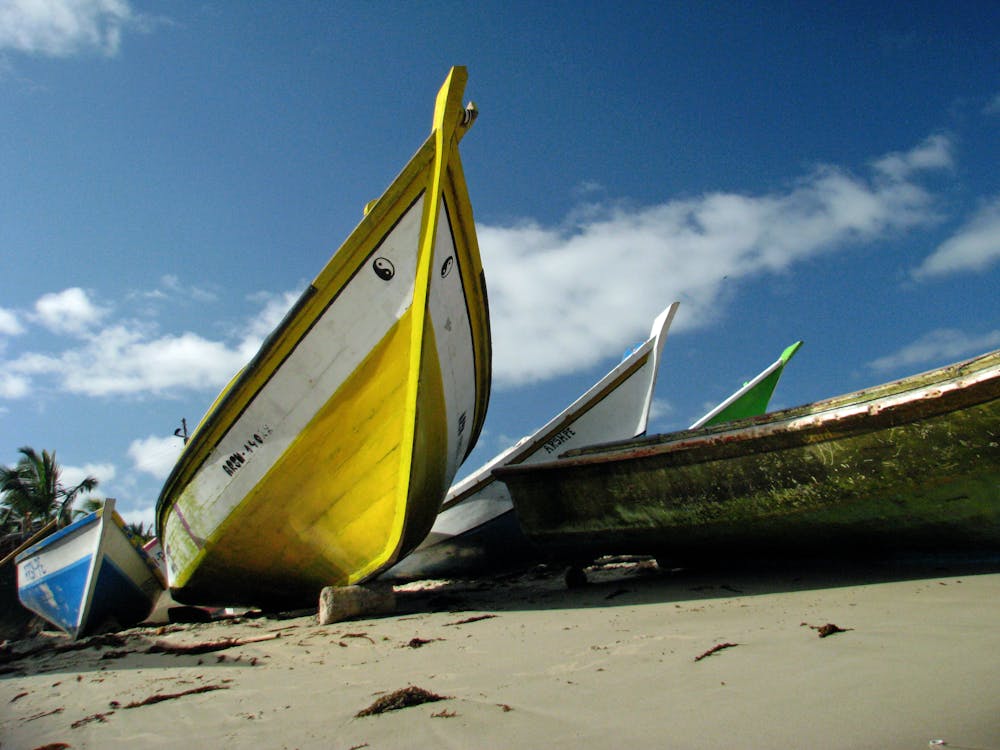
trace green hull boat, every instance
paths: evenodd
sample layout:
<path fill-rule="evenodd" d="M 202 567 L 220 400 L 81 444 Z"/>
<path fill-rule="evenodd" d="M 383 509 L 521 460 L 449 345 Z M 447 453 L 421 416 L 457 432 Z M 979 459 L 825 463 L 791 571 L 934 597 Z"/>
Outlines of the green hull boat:
<path fill-rule="evenodd" d="M 749 555 L 874 553 L 878 554 L 1000 551 L 1000 350 L 960 363 L 827 400 L 725 424 L 568 451 L 556 461 L 496 470 L 495 475 L 508 485 L 522 530 L 535 543 L 559 558 L 580 562 L 604 554 L 650 554 L 676 561 Z"/>

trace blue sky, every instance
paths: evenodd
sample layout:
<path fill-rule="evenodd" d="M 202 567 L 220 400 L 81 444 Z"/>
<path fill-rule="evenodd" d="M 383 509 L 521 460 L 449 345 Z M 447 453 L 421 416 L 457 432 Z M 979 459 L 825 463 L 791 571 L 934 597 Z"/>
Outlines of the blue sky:
<path fill-rule="evenodd" d="M 871 385 L 1000 347 L 1000 3 L 920 3 L 450 3 L 267 3 L 128 0 L 0 0 L 0 464 L 13 464 L 21 445 L 56 451 L 68 481 L 92 473 L 129 519 L 150 521 L 158 490 L 181 444 L 171 435 L 183 417 L 192 425 L 360 219 L 363 204 L 381 193 L 429 132 L 434 97 L 451 64 L 469 67 L 467 92 L 482 114 L 461 147 L 489 286 L 494 347 L 494 388 L 486 429 L 463 475 L 556 414 L 644 338 L 655 315 L 676 298 L 682 304 L 664 351 L 651 432 L 682 428 L 801 338 L 806 344 L 783 376 L 772 405 L 790 406 Z"/>

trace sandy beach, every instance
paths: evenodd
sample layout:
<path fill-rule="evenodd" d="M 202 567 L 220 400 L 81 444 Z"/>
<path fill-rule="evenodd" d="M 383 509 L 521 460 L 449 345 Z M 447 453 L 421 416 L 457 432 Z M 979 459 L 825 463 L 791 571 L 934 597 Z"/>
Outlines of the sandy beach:
<path fill-rule="evenodd" d="M 567 590 L 560 570 L 541 568 L 505 578 L 417 582 L 397 587 L 396 613 L 321 626 L 314 614 L 258 615 L 205 623 L 134 628 L 67 651 L 68 640 L 51 632 L 7 645 L 0 660 L 0 749 L 231 747 L 280 748 L 660 748 L 925 748 L 940 740 L 952 748 L 1000 750 L 1000 564 L 946 562 L 744 565 L 713 570 L 660 570 L 652 561 L 618 560 L 590 569 L 588 585 Z M 444 699 L 358 717 L 379 699 L 403 691 Z M 202 653 L 174 653 L 177 646 L 201 644 Z"/>

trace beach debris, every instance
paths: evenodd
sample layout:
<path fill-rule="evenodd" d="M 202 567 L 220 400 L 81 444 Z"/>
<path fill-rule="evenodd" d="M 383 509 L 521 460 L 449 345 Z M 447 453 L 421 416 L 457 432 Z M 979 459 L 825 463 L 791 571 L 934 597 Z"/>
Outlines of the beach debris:
<path fill-rule="evenodd" d="M 375 641 L 366 633 L 362 632 L 360 633 L 345 633 L 340 637 L 347 639 L 363 639 L 368 641 L 374 645 Z M 339 646 L 344 648 L 348 647 L 348 644 L 342 640 L 337 641 Z"/>
<path fill-rule="evenodd" d="M 634 563 L 631 568 L 626 570 L 626 575 L 630 575 L 646 577 L 658 576 L 661 572 L 661 567 L 655 559 L 646 559 Z"/>
<path fill-rule="evenodd" d="M 514 710 L 510 705 L 502 703 L 498 704 L 495 704 L 504 712 L 509 712 Z"/>
<path fill-rule="evenodd" d="M 72 746 L 66 743 L 60 742 L 51 743 L 34 748 L 33 750 L 66 750 L 72 747 Z"/>
<path fill-rule="evenodd" d="M 441 696 L 416 686 L 411 685 L 382 696 L 366 708 L 358 712 L 355 716 L 360 718 L 384 713 L 388 711 L 397 710 L 426 703 L 450 699 L 452 696 Z"/>
<path fill-rule="evenodd" d="M 419 648 L 427 644 L 431 643 L 435 641 L 440 641 L 445 639 L 439 638 L 425 639 L 417 637 L 413 637 L 404 647 L 414 648 Z"/>
<path fill-rule="evenodd" d="M 395 593 L 391 585 L 381 584 L 371 584 L 367 585 L 335 586 L 324 587 L 320 594 L 318 618 L 320 625 L 327 625 L 362 615 L 388 614 L 394 612 L 396 607 Z"/>
<path fill-rule="evenodd" d="M 722 650 L 740 645 L 741 644 L 727 642 L 725 643 L 721 643 L 714 646 L 693 659 L 697 662 L 704 659 Z"/>
<path fill-rule="evenodd" d="M 442 709 L 441 711 L 430 714 L 431 718 L 450 718 L 454 717 L 458 715 L 456 711 L 450 711 L 446 709 Z"/>
<path fill-rule="evenodd" d="M 839 633 L 847 632 L 853 630 L 853 628 L 842 628 L 833 623 L 825 623 L 827 624 L 817 626 L 802 622 L 800 626 L 805 626 L 817 631 L 818 633 L 818 637 L 823 638 Z"/>
<path fill-rule="evenodd" d="M 25 697 L 30 694 L 29 691 L 24 691 L 15 695 L 9 702 L 13 703 L 21 698 Z"/>
<path fill-rule="evenodd" d="M 208 684 L 175 693 L 160 693 L 152 695 L 142 700 L 129 703 L 121 707 L 124 709 L 130 709 L 154 704 L 194 694 L 199 694 L 219 690 L 229 689 L 229 685 L 219 684 Z"/>
<path fill-rule="evenodd" d="M 455 626 L 467 624 L 494 618 L 498 616 L 494 614 L 486 614 L 484 615 L 474 616 L 457 621 L 448 623 L 445 623 L 445 626 Z"/>
<path fill-rule="evenodd" d="M 158 640 L 146 649 L 146 653 L 161 653 L 177 655 L 195 655 L 213 652 L 250 644 L 278 639 L 282 635 L 278 632 L 242 638 L 225 638 L 215 641 L 185 644 L 176 644 Z"/>
<path fill-rule="evenodd" d="M 64 711 L 64 707 L 59 707 L 45 712 L 41 712 L 25 718 L 22 720 L 26 722 L 32 721 L 49 716 L 61 713 Z"/>
<path fill-rule="evenodd" d="M 113 714 L 114 710 L 109 712 L 96 713 L 73 722 L 70 726 L 74 729 L 79 728 L 93 722 L 107 723 L 107 717 Z"/>
<path fill-rule="evenodd" d="M 369 641 L 374 645 L 375 641 L 368 634 L 364 632 L 359 632 L 357 633 L 344 633 L 341 637 L 345 638 L 360 639 L 364 639 Z"/>

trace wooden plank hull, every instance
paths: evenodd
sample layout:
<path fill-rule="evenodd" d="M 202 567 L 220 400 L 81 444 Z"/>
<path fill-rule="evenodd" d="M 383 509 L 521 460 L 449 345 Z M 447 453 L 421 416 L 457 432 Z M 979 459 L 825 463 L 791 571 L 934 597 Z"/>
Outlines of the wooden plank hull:
<path fill-rule="evenodd" d="M 495 570 L 521 563 L 537 553 L 520 532 L 506 486 L 493 478 L 492 471 L 499 466 L 536 464 L 567 450 L 606 441 L 633 437 L 645 432 L 653 397 L 663 347 L 679 303 L 673 303 L 654 320 L 649 337 L 578 399 L 531 435 L 526 437 L 450 488 L 432 530 L 418 548 L 385 574 L 387 578 L 407 579 L 469 574 L 484 570 Z"/>
<path fill-rule="evenodd" d="M 114 510 L 113 500 L 107 500 L 104 508 L 81 519 L 41 541 L 17 556 L 18 596 L 24 606 L 63 630 L 74 639 L 90 634 L 103 627 L 124 627 L 138 623 L 149 614 L 163 588 L 155 563 L 143 552 L 141 541 L 126 531 L 123 521 Z"/>
<path fill-rule="evenodd" d="M 431 136 L 332 258 L 254 359 L 222 393 L 193 434 L 157 503 L 157 521 L 173 598 L 191 604 L 257 604 L 309 600 L 325 585 L 360 583 L 388 567 L 425 537 L 458 466 L 473 447 L 485 416 L 490 382 L 490 346 L 485 284 L 457 145 L 472 119 L 460 104 L 466 71 L 455 67 L 439 94 Z"/>
<path fill-rule="evenodd" d="M 830 554 L 1000 550 L 1000 351 L 976 359 L 840 397 L 708 429 L 691 430 L 572 452 L 557 463 L 496 470 L 511 492 L 520 523 L 531 541 L 564 557 L 580 558 L 607 553 L 639 553 L 682 559 L 785 552 Z"/>

